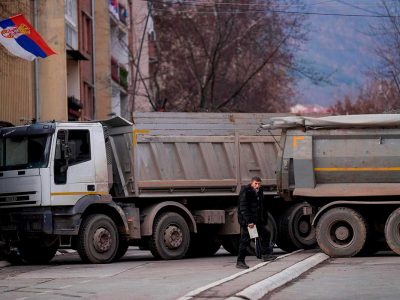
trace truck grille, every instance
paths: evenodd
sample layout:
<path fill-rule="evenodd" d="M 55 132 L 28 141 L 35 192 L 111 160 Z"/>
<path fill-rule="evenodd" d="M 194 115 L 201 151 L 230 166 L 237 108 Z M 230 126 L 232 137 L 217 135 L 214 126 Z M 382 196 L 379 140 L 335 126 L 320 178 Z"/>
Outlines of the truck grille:
<path fill-rule="evenodd" d="M 0 194 L 0 207 L 9 206 L 19 205 L 36 204 L 36 200 L 33 200 L 31 195 L 34 195 L 38 192 L 34 191 L 27 191 L 29 192 L 9 193 Z"/>

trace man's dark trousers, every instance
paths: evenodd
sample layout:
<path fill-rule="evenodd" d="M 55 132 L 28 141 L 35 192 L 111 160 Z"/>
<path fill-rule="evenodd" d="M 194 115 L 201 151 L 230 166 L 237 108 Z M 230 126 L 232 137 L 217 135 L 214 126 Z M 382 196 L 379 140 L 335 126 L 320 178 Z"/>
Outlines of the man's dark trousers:
<path fill-rule="evenodd" d="M 261 252 L 262 256 L 272 254 L 273 250 L 273 248 L 270 242 L 270 237 L 271 237 L 270 233 L 265 227 L 265 225 L 260 224 L 256 224 L 257 229 L 261 246 Z M 247 249 L 250 245 L 251 240 L 249 234 L 247 226 L 241 226 L 241 233 L 239 249 L 238 261 L 244 261 L 246 256 L 249 254 Z"/>

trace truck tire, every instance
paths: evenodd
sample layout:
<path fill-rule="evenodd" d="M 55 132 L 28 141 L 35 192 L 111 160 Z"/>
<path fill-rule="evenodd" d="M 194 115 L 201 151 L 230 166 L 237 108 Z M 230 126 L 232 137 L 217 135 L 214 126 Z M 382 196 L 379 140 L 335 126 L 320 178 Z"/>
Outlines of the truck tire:
<path fill-rule="evenodd" d="M 350 208 L 344 207 L 336 207 L 323 214 L 318 222 L 316 229 L 316 237 L 321 250 L 331 257 L 351 257 L 357 255 L 363 248 L 366 242 L 367 234 L 367 226 L 363 217 L 356 211 Z"/>
<path fill-rule="evenodd" d="M 129 247 L 129 245 L 128 241 L 124 240 L 125 239 L 120 239 L 119 242 L 119 244 L 117 252 L 113 260 L 113 261 L 117 261 L 121 259 L 126 253 Z"/>
<path fill-rule="evenodd" d="M 103 214 L 93 214 L 84 219 L 81 226 L 78 237 L 77 250 L 82 260 L 82 261 L 90 263 L 109 263 L 113 261 L 117 253 L 119 245 L 119 237 L 116 225 L 111 218 Z"/>
<path fill-rule="evenodd" d="M 47 244 L 42 241 L 36 240 L 25 240 L 21 241 L 21 243 L 18 248 L 18 252 L 21 260 L 28 264 L 46 264 L 52 259 L 53 259 L 57 251 L 59 244 L 58 239 L 54 239 L 49 243 Z"/>
<path fill-rule="evenodd" d="M 387 243 L 391 250 L 400 255 L 400 208 L 398 208 L 392 212 L 388 218 L 386 222 L 384 231 L 385 233 L 385 238 Z"/>
<path fill-rule="evenodd" d="M 233 235 L 227 235 L 223 237 L 222 241 L 222 245 L 224 249 L 232 255 L 238 255 L 240 239 L 240 234 L 237 234 Z"/>
<path fill-rule="evenodd" d="M 302 208 L 309 205 L 305 203 L 298 203 L 287 210 L 280 216 L 278 224 L 278 235 L 276 243 L 278 247 L 285 251 L 290 252 L 300 249 L 309 249 L 313 248 L 317 245 L 315 234 L 315 230 L 311 224 L 311 219 L 309 215 L 304 215 Z"/>
<path fill-rule="evenodd" d="M 199 233 L 192 235 L 190 245 L 186 256 L 189 257 L 205 257 L 214 255 L 220 248 L 221 247 L 221 243 L 216 237 L 214 234 L 205 232 L 207 233 Z"/>
<path fill-rule="evenodd" d="M 278 234 L 278 230 L 276 222 L 274 217 L 268 212 L 268 220 L 267 229 L 270 233 L 270 243 L 273 245 L 275 245 L 277 241 Z"/>
<path fill-rule="evenodd" d="M 164 259 L 166 260 L 179 259 L 183 258 L 186 254 L 189 248 L 190 242 L 190 233 L 188 225 L 183 217 L 177 213 L 171 212 L 159 214 L 155 220 L 153 228 L 153 233 L 149 241 L 149 248 L 154 257 Z"/>

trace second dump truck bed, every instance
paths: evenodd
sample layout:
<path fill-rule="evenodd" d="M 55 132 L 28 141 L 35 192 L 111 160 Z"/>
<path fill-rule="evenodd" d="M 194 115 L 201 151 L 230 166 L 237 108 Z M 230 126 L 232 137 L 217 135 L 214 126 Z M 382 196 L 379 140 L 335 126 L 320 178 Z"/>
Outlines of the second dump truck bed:
<path fill-rule="evenodd" d="M 258 133 L 257 129 L 260 123 L 264 123 L 277 114 L 223 113 L 134 113 L 133 124 L 127 123 L 123 126 L 111 128 L 110 133 L 110 138 L 114 156 L 115 169 L 114 180 L 117 184 L 115 191 L 117 196 L 154 197 L 173 197 L 179 195 L 198 196 L 211 195 L 229 195 L 238 194 L 241 185 L 247 183 L 252 176 L 260 176 L 267 191 L 276 191 L 275 171 L 280 130 L 274 132 L 274 136 L 265 131 Z"/>

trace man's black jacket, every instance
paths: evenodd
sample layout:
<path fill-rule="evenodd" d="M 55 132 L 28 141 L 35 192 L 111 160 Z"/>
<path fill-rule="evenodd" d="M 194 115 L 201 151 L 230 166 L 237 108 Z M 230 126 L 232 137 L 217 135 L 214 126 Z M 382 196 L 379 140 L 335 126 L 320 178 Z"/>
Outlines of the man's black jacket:
<path fill-rule="evenodd" d="M 246 226 L 251 223 L 258 224 L 267 224 L 267 213 L 263 199 L 264 199 L 263 192 L 262 188 L 259 189 L 257 193 L 255 189 L 253 189 L 250 184 L 242 188 L 239 195 L 238 216 L 238 220 L 241 226 Z"/>

